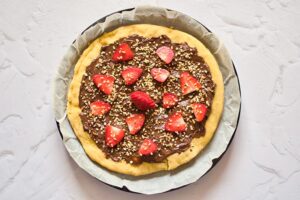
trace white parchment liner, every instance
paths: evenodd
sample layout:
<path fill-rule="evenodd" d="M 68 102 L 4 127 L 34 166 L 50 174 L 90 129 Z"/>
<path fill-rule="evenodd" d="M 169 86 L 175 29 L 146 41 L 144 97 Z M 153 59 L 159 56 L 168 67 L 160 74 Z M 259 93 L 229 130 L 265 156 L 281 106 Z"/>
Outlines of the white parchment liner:
<path fill-rule="evenodd" d="M 97 23 L 93 26 L 89 28 L 75 40 L 68 50 L 59 67 L 54 82 L 54 97 L 53 101 L 56 120 L 59 124 L 65 146 L 71 156 L 79 166 L 93 176 L 105 183 L 119 187 L 125 186 L 131 191 L 146 194 L 153 194 L 163 192 L 195 182 L 211 168 L 213 159 L 219 157 L 226 149 L 237 125 L 238 118 L 240 107 L 240 94 L 238 80 L 233 67 L 232 62 L 225 47 L 214 34 L 207 31 L 199 22 L 184 14 L 162 8 L 146 6 L 142 6 L 129 11 L 125 11 L 108 16 L 103 23 Z M 81 54 L 88 45 L 91 42 L 105 32 L 108 32 L 120 26 L 140 23 L 146 23 L 160 25 L 170 27 L 189 33 L 204 43 L 210 50 L 216 58 L 221 70 L 223 76 L 225 87 L 225 103 L 224 112 L 218 128 L 211 142 L 197 158 L 176 170 L 169 172 L 161 172 L 150 175 L 139 177 L 135 177 L 123 175 L 106 170 L 93 162 L 88 158 L 73 131 L 66 116 L 67 93 L 69 84 L 72 78 L 74 67 Z"/>

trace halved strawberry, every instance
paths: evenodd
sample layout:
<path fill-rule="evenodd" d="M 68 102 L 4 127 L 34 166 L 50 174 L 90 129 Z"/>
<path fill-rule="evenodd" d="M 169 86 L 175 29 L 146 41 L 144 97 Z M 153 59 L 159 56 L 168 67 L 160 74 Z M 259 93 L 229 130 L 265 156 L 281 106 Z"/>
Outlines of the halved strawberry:
<path fill-rule="evenodd" d="M 160 58 L 162 60 L 167 64 L 171 63 L 172 59 L 173 61 L 174 56 L 174 52 L 170 47 L 164 46 L 159 47 L 156 51 L 156 53 Z"/>
<path fill-rule="evenodd" d="M 98 115 L 101 116 L 108 112 L 111 108 L 110 104 L 99 100 L 97 100 L 90 104 L 91 113 L 94 115 Z"/>
<path fill-rule="evenodd" d="M 115 78 L 112 76 L 99 74 L 95 74 L 92 78 L 95 85 L 103 92 L 108 95 L 111 94 L 113 89 L 114 85 Z"/>
<path fill-rule="evenodd" d="M 163 82 L 167 79 L 170 74 L 171 73 L 167 70 L 162 68 L 152 68 L 151 70 L 151 74 L 153 78 L 159 82 Z"/>
<path fill-rule="evenodd" d="M 115 61 L 125 61 L 130 60 L 134 57 L 134 53 L 132 51 L 130 47 L 127 43 L 121 43 L 116 49 L 112 57 L 112 60 Z"/>
<path fill-rule="evenodd" d="M 114 147 L 115 146 L 124 138 L 125 134 L 124 130 L 110 125 L 107 125 L 105 129 L 105 137 L 106 145 L 110 147 Z"/>
<path fill-rule="evenodd" d="M 195 91 L 201 89 L 201 85 L 199 81 L 193 76 L 190 73 L 186 72 L 182 72 L 180 76 L 180 80 L 181 88 L 183 95 L 185 95 Z"/>
<path fill-rule="evenodd" d="M 204 104 L 198 103 L 194 103 L 192 104 L 191 105 L 191 106 L 193 110 L 194 114 L 196 118 L 196 121 L 200 122 L 205 118 L 207 110 L 207 106 Z"/>
<path fill-rule="evenodd" d="M 178 101 L 178 99 L 176 95 L 172 93 L 164 93 L 163 98 L 163 107 L 166 108 L 170 108 L 176 105 Z"/>
<path fill-rule="evenodd" d="M 125 120 L 128 126 L 130 133 L 130 134 L 134 134 L 133 135 L 137 133 L 142 127 L 144 123 L 145 119 L 145 115 L 143 114 L 134 114 L 130 115 L 130 116 L 125 119 L 127 120 Z"/>
<path fill-rule="evenodd" d="M 156 150 L 157 152 L 157 146 L 155 142 L 154 142 L 150 139 L 145 139 L 141 145 L 138 152 L 141 155 L 152 155 Z"/>
<path fill-rule="evenodd" d="M 136 82 L 138 79 L 142 74 L 143 70 L 140 68 L 133 67 L 129 67 L 125 69 L 121 72 L 121 74 L 122 76 L 125 81 L 126 86 L 127 85 L 130 85 Z"/>
<path fill-rule="evenodd" d="M 131 100 L 135 106 L 139 109 L 143 111 L 148 109 L 152 109 L 156 107 L 154 100 L 146 93 L 141 91 L 134 91 L 136 92 L 132 92 L 130 95 Z"/>
<path fill-rule="evenodd" d="M 176 112 L 170 116 L 169 117 L 167 120 L 167 122 L 165 124 L 165 130 L 172 132 L 182 132 L 186 130 L 187 126 L 187 125 L 184 120 L 182 116 L 181 112 Z"/>

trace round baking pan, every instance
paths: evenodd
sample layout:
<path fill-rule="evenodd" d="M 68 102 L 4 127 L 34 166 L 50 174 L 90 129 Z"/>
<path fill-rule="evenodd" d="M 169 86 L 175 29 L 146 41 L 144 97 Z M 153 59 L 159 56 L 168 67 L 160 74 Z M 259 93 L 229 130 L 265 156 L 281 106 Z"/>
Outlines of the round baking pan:
<path fill-rule="evenodd" d="M 241 107 L 241 102 L 239 106 L 239 111 L 237 119 L 237 123 L 235 129 L 229 142 L 224 152 L 218 157 L 214 159 L 213 158 L 213 163 L 211 167 L 206 171 L 206 173 L 201 176 L 198 180 L 212 170 L 221 159 L 223 156 L 227 151 L 236 133 L 236 131 L 238 127 L 240 117 Z M 125 9 L 114 12 L 107 15 L 103 17 L 96 21 L 85 29 L 81 34 L 81 35 L 87 30 L 91 27 L 98 23 L 101 23 L 105 21 L 107 17 L 108 17 L 116 13 L 120 13 L 124 11 L 130 11 L 134 9 L 135 8 L 127 8 L 129 9 Z M 101 181 L 102 180 L 96 179 L 98 180 L 105 184 L 120 190 L 132 193 L 138 193 L 128 189 L 126 186 L 120 187 L 115 186 Z M 240 98 L 241 96 L 241 91 L 239 79 L 233 60 L 232 62 L 234 71 L 237 78 L 237 82 L 239 90 Z M 57 124 L 58 131 L 62 139 L 63 139 L 63 136 L 61 131 L 60 126 L 58 121 L 56 121 L 56 126 Z M 190 183 L 183 186 L 171 189 L 167 191 L 164 192 L 167 192 L 173 191 L 187 186 L 191 184 L 192 183 Z M 211 32 L 207 27 L 197 20 L 194 21 L 196 21 L 200 24 L 207 29 L 208 32 Z M 173 11 L 174 10 L 168 9 L 166 10 L 171 11 Z M 74 39 L 73 44 L 75 41 Z"/>

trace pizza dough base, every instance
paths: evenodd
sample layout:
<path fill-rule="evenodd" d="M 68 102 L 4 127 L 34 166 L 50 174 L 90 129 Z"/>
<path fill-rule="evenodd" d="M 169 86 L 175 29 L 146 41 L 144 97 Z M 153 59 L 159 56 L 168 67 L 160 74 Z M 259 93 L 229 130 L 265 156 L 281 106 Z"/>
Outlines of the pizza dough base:
<path fill-rule="evenodd" d="M 218 65 L 214 57 L 206 47 L 198 40 L 194 37 L 184 32 L 160 26 L 147 24 L 138 24 L 136 25 L 131 25 L 118 28 L 111 32 L 104 34 L 91 43 L 87 49 L 83 53 L 75 66 L 74 75 L 69 88 L 67 107 L 67 116 L 76 135 L 80 141 L 86 153 L 93 161 L 110 170 L 116 172 L 135 176 L 139 176 L 149 174 L 160 171 L 168 170 L 172 170 L 188 162 L 198 155 L 211 140 L 217 127 L 222 114 L 224 101 L 224 88 L 222 75 Z M 157 37 L 161 35 L 167 35 L 173 43 L 182 43 L 186 42 L 189 46 L 197 48 L 199 56 L 203 58 L 209 67 L 213 80 L 216 84 L 215 93 L 212 103 L 211 112 L 206 122 L 205 127 L 206 132 L 204 136 L 199 138 L 194 138 L 191 143 L 190 148 L 181 153 L 176 153 L 169 156 L 161 163 L 152 163 L 144 162 L 138 165 L 133 165 L 129 164 L 124 161 L 116 162 L 106 157 L 104 152 L 98 148 L 95 142 L 90 137 L 88 133 L 84 131 L 80 115 L 81 110 L 79 106 L 79 95 L 82 77 L 90 63 L 99 56 L 99 54 L 101 47 L 113 43 L 119 39 L 133 34 L 137 34 L 146 38 Z"/>

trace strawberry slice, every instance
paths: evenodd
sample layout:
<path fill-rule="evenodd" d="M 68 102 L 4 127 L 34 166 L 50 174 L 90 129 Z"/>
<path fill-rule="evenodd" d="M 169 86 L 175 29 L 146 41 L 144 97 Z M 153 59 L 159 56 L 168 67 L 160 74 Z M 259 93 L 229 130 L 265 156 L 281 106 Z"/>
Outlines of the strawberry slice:
<path fill-rule="evenodd" d="M 180 76 L 180 80 L 181 88 L 183 95 L 185 95 L 198 90 L 201 89 L 201 85 L 199 81 L 193 76 L 190 73 L 186 72 L 182 72 Z"/>
<path fill-rule="evenodd" d="M 130 116 L 125 119 L 127 120 L 125 120 L 128 126 L 130 133 L 130 134 L 134 134 L 133 135 L 137 133 L 142 127 L 144 123 L 145 119 L 145 115 L 143 114 L 134 114 L 130 115 Z"/>
<path fill-rule="evenodd" d="M 156 51 L 156 53 L 160 58 L 162 60 L 167 64 L 171 63 L 172 59 L 173 61 L 174 56 L 174 52 L 170 47 L 164 46 L 159 47 Z"/>
<path fill-rule="evenodd" d="M 151 74 L 153 78 L 159 82 L 163 82 L 166 81 L 166 80 L 170 74 L 170 72 L 168 70 L 160 68 L 152 68 L 151 70 Z"/>
<path fill-rule="evenodd" d="M 170 108 L 176 105 L 178 101 L 178 99 L 176 95 L 172 93 L 164 93 L 163 98 L 163 107 L 166 108 Z"/>
<path fill-rule="evenodd" d="M 124 69 L 121 73 L 122 76 L 125 81 L 125 84 L 128 85 L 134 84 L 142 74 L 143 70 L 140 68 L 133 67 L 129 67 L 125 69 Z"/>
<path fill-rule="evenodd" d="M 130 60 L 134 57 L 134 53 L 132 51 L 130 47 L 127 43 L 121 43 L 116 49 L 114 53 L 113 52 L 112 60 L 115 61 L 126 61 Z"/>
<path fill-rule="evenodd" d="M 181 112 L 176 112 L 170 116 L 169 117 L 167 120 L 166 124 L 165 125 L 165 130 L 172 132 L 182 132 L 186 130 L 187 126 L 187 125 L 184 120 L 182 116 Z"/>
<path fill-rule="evenodd" d="M 110 147 L 114 147 L 115 146 L 124 138 L 125 134 L 124 130 L 121 129 L 110 125 L 107 125 L 105 129 L 105 137 L 106 145 Z"/>
<path fill-rule="evenodd" d="M 156 107 L 154 100 L 146 93 L 141 91 L 134 91 L 136 92 L 132 92 L 130 95 L 131 100 L 136 107 L 141 110 L 144 111 L 148 109 L 152 109 Z"/>
<path fill-rule="evenodd" d="M 108 95 L 111 94 L 113 89 L 114 85 L 115 78 L 112 76 L 99 74 L 95 74 L 92 78 L 95 85 L 103 92 Z"/>
<path fill-rule="evenodd" d="M 103 115 L 108 112 L 111 108 L 110 104 L 99 100 L 96 101 L 90 104 L 91 113 L 94 115 L 102 116 Z"/>
<path fill-rule="evenodd" d="M 156 150 L 157 152 L 157 146 L 155 142 L 154 142 L 150 139 L 145 139 L 141 145 L 138 152 L 141 155 L 152 155 Z"/>
<path fill-rule="evenodd" d="M 205 118 L 207 110 L 207 106 L 204 104 L 198 103 L 194 103 L 192 104 L 191 105 L 191 106 L 193 110 L 194 114 L 196 118 L 196 121 L 200 122 Z"/>

